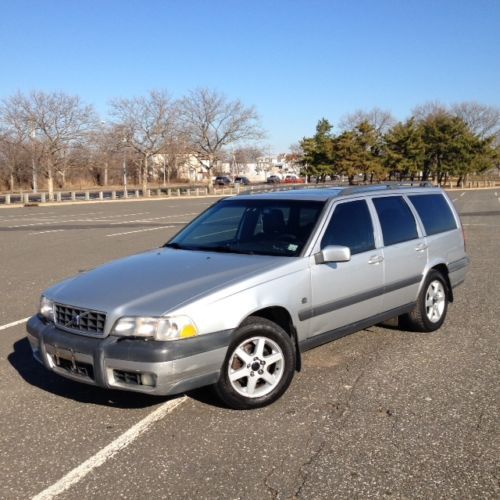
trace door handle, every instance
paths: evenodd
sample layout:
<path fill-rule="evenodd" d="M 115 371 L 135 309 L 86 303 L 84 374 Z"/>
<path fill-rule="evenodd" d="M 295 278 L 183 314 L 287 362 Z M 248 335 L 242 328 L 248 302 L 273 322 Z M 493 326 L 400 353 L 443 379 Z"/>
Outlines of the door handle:
<path fill-rule="evenodd" d="M 423 243 L 416 245 L 415 250 L 418 252 L 422 252 L 428 248 L 428 245 L 424 243 Z"/>
<path fill-rule="evenodd" d="M 383 262 L 384 258 L 383 256 L 379 255 L 374 255 L 369 258 L 368 263 L 373 265 L 376 264 Z"/>

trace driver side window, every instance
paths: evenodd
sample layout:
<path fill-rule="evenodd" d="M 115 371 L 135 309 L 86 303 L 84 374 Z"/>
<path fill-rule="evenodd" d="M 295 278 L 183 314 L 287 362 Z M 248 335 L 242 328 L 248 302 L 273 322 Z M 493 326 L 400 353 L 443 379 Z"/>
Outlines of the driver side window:
<path fill-rule="evenodd" d="M 371 216 L 366 201 L 362 200 L 353 201 L 342 203 L 336 206 L 325 233 L 321 242 L 321 248 L 331 245 L 338 245 L 350 247 L 351 255 L 375 249 L 374 232 Z"/>

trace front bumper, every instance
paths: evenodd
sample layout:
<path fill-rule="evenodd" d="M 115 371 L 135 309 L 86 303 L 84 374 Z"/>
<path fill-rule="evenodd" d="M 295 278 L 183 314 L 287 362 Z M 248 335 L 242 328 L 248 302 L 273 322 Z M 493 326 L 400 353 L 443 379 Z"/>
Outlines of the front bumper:
<path fill-rule="evenodd" d="M 67 332 L 45 322 L 38 316 L 33 316 L 27 323 L 28 338 L 35 358 L 48 369 L 70 379 L 101 387 L 134 391 L 157 395 L 175 394 L 214 383 L 218 380 L 232 331 L 228 330 L 177 341 L 162 342 L 123 338 L 111 336 L 103 338 L 92 338 Z"/>

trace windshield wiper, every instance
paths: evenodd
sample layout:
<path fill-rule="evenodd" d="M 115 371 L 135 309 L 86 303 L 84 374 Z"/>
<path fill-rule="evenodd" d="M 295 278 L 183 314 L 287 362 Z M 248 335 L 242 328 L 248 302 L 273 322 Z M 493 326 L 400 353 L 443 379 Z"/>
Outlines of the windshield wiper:
<path fill-rule="evenodd" d="M 197 250 L 202 251 L 207 251 L 223 253 L 237 253 L 237 251 L 232 249 L 230 246 L 221 245 L 219 246 L 203 246 L 197 247 Z"/>
<path fill-rule="evenodd" d="M 253 254 L 253 251 L 243 251 L 235 248 L 231 246 L 224 245 L 212 246 L 183 246 L 175 242 L 164 244 L 164 247 L 169 248 L 186 250 L 193 251 L 211 252 L 222 253 L 248 254 Z"/>

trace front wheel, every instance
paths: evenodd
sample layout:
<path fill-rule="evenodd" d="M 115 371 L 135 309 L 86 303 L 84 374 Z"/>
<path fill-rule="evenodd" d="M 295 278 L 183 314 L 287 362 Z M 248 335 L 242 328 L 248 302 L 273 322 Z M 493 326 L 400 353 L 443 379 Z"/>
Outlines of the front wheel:
<path fill-rule="evenodd" d="M 444 322 L 447 313 L 448 303 L 447 282 L 439 271 L 433 270 L 427 276 L 418 298 L 415 308 L 408 314 L 403 317 L 403 323 L 407 325 L 414 330 L 424 332 L 431 332 L 440 328 Z"/>
<path fill-rule="evenodd" d="M 228 406 L 235 409 L 251 409 L 265 406 L 275 401 L 286 391 L 292 380 L 295 368 L 295 360 L 293 344 L 290 337 L 281 327 L 266 319 L 258 317 L 251 317 L 241 325 L 228 349 L 219 380 L 215 386 L 216 391 L 221 400 Z"/>

